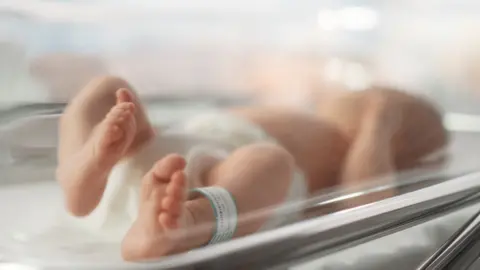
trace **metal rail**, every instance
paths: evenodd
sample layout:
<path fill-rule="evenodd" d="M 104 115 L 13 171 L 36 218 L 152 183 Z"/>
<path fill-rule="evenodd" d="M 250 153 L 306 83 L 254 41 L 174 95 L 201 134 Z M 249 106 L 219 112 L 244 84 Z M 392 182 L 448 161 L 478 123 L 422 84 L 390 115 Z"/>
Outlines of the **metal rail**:
<path fill-rule="evenodd" d="M 471 269 L 470 267 L 479 259 L 480 255 L 480 210 L 469 220 L 443 245 L 416 270 L 445 270 L 449 269 L 456 270 L 464 270 Z"/>

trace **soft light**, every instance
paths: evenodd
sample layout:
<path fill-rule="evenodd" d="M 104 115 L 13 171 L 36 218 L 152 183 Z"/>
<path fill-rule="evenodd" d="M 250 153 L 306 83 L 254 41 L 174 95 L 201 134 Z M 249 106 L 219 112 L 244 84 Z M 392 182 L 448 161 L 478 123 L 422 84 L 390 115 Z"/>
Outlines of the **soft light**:
<path fill-rule="evenodd" d="M 342 27 L 347 30 L 358 31 L 362 31 L 369 30 L 375 28 L 378 23 L 378 19 L 377 12 L 371 8 L 361 7 L 349 7 L 342 9 L 338 12 Z"/>
<path fill-rule="evenodd" d="M 340 30 L 357 31 L 365 31 L 370 30 L 376 27 L 378 23 L 378 14 L 373 8 L 363 7 L 351 6 L 335 10 L 336 9 L 323 9 L 319 11 L 318 16 L 318 24 L 319 28 L 325 31 L 336 31 Z"/>

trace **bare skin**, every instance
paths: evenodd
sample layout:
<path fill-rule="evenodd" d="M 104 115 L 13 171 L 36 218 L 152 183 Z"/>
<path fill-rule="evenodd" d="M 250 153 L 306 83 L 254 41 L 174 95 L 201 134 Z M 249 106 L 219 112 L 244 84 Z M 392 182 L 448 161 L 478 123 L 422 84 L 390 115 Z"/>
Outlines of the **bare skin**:
<path fill-rule="evenodd" d="M 179 155 L 172 154 L 164 158 L 155 164 L 151 170 L 145 175 L 142 181 L 140 209 L 138 218 L 134 223 L 123 240 L 122 251 L 124 258 L 133 260 L 140 259 L 156 258 L 161 254 L 168 254 L 173 252 L 179 250 L 178 241 L 172 241 L 169 237 L 168 233 L 174 230 L 186 228 L 194 225 L 193 215 L 186 206 L 187 186 L 186 177 L 183 171 L 186 164 L 185 160 Z"/>
<path fill-rule="evenodd" d="M 280 142 L 282 146 L 267 144 L 255 144 L 242 147 L 233 152 L 227 159 L 216 164 L 204 174 L 203 182 L 208 186 L 216 185 L 227 189 L 236 199 L 239 216 L 245 215 L 253 211 L 280 204 L 286 196 L 295 164 L 305 172 L 311 193 L 333 185 L 349 185 L 373 176 L 391 173 L 395 168 L 394 153 L 390 147 L 392 135 L 397 128 L 395 124 L 384 133 L 385 122 L 394 123 L 395 114 L 386 114 L 383 99 L 374 99 L 361 114 L 369 121 L 359 121 L 355 134 L 344 132 L 339 124 L 322 117 L 278 109 L 244 108 L 231 111 L 257 124 Z M 113 167 L 119 160 L 137 152 L 153 138 L 154 134 L 142 107 L 131 87 L 120 78 L 108 77 L 95 80 L 84 88 L 68 107 L 62 119 L 60 128 L 59 163 L 57 177 L 64 191 L 68 210 L 74 215 L 81 216 L 88 215 L 97 205 L 103 195 L 108 175 Z M 126 260 L 135 261 L 155 258 L 201 246 L 208 243 L 212 235 L 214 216 L 209 202 L 204 198 L 187 199 L 187 181 L 184 171 L 186 161 L 176 153 L 161 158 L 142 179 L 141 204 L 138 218 L 122 242 L 122 255 Z M 269 216 L 239 223 L 235 238 L 256 232 Z M 185 236 L 174 233 L 183 229 L 207 224 L 205 233 Z M 270 191 L 266 197 L 264 190 Z"/>
<path fill-rule="evenodd" d="M 307 176 L 310 192 L 312 193 L 337 184 L 336 180 L 340 176 L 343 162 L 348 151 L 349 146 L 349 142 L 345 136 L 334 126 L 321 120 L 315 115 L 282 108 L 240 108 L 231 110 L 233 113 L 250 121 L 260 126 L 268 133 L 277 139 L 286 150 L 294 157 L 296 164 Z"/>
<path fill-rule="evenodd" d="M 72 212 L 78 212 L 78 215 L 85 215 L 90 212 L 83 209 L 94 209 L 102 197 L 108 175 L 115 164 L 126 155 L 133 142 L 137 130 L 137 126 L 134 115 L 135 109 L 135 104 L 131 102 L 126 90 L 121 90 L 117 92 L 117 104 L 111 108 L 103 120 L 92 130 L 91 134 L 82 147 L 77 152 L 62 160 L 62 165 L 58 167 L 57 176 L 62 180 L 68 174 L 69 181 L 59 182 L 64 186 L 65 190 L 70 192 L 67 197 L 67 204 Z M 82 202 L 83 206 L 77 206 L 78 202 Z M 77 172 L 71 175 L 70 171 Z"/>

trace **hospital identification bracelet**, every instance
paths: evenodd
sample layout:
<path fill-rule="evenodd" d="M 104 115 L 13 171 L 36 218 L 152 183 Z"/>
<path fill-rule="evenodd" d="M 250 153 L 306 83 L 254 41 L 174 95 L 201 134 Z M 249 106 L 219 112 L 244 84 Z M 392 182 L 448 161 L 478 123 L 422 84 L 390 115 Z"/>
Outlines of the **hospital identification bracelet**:
<path fill-rule="evenodd" d="M 209 243 L 210 244 L 218 243 L 232 239 L 235 233 L 237 225 L 237 209 L 235 201 L 231 193 L 225 189 L 220 187 L 212 186 L 211 187 L 199 188 L 193 189 L 192 192 L 197 192 L 205 196 L 210 202 L 215 215 L 216 223 L 213 233 L 212 238 Z"/>

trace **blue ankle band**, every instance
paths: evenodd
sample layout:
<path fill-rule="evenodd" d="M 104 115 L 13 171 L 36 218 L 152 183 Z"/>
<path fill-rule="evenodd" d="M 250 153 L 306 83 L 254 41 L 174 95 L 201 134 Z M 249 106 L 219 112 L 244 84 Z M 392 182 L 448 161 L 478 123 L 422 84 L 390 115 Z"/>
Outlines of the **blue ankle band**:
<path fill-rule="evenodd" d="M 218 243 L 232 239 L 236 231 L 238 218 L 237 213 L 237 209 L 235 200 L 231 193 L 227 190 L 223 188 L 216 186 L 209 186 L 211 187 L 200 188 L 196 188 L 190 191 L 193 193 L 200 193 L 209 200 L 211 205 L 214 212 L 216 222 L 212 236 L 212 238 L 209 243 L 210 244 Z"/>

